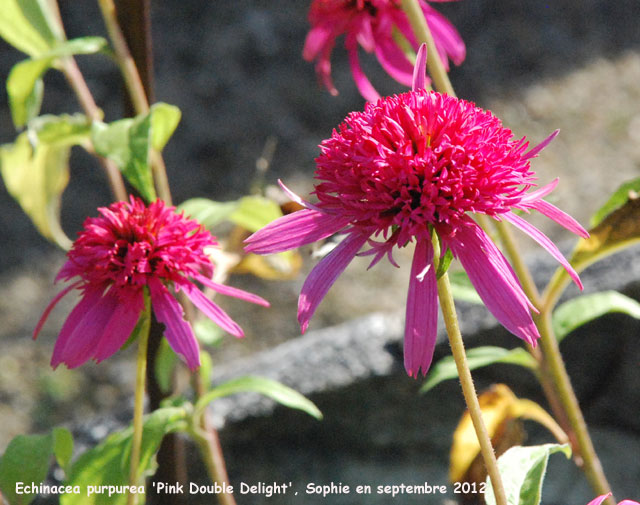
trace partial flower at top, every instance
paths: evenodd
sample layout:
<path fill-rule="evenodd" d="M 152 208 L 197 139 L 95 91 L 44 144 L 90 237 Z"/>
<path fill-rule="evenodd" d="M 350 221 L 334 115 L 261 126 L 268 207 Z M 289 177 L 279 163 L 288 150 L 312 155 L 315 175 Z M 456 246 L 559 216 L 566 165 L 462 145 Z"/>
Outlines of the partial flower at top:
<path fill-rule="evenodd" d="M 606 499 L 612 495 L 611 491 L 610 493 L 602 495 L 598 497 L 591 501 L 588 505 L 601 505 Z M 626 499 L 618 503 L 618 505 L 640 505 L 638 502 Z"/>
<path fill-rule="evenodd" d="M 183 310 L 171 291 L 176 293 L 181 290 L 206 315 L 223 329 L 235 336 L 242 337 L 244 332 L 220 307 L 206 297 L 192 281 L 197 281 L 219 293 L 267 306 L 268 302 L 257 296 L 238 289 L 212 282 L 213 265 L 206 253 L 208 248 L 217 247 L 216 239 L 195 221 L 175 213 L 175 209 L 158 200 L 146 206 L 142 200 L 131 197 L 130 202 L 117 202 L 106 208 L 98 209 L 102 216 L 85 219 L 84 228 L 68 253 L 68 259 L 56 277 L 65 281 L 77 279 L 54 298 L 43 314 L 34 332 L 36 338 L 50 312 L 60 299 L 73 289 L 82 290 L 82 298 L 66 319 L 55 345 L 51 363 L 56 368 L 61 362 L 74 369 L 92 358 L 99 362 L 113 355 L 126 341 L 132 332 L 144 307 L 144 288 L 148 289 L 154 314 L 158 321 L 165 325 L 165 335 L 173 350 L 183 358 L 192 370 L 200 365 L 198 344 L 190 324 L 183 319 Z"/>
<path fill-rule="evenodd" d="M 304 204 L 307 208 L 276 220 L 247 239 L 246 251 L 268 254 L 299 247 L 338 233 L 347 234 L 343 241 L 315 266 L 303 285 L 299 299 L 298 318 L 303 332 L 318 305 L 336 279 L 356 255 L 373 255 L 372 266 L 386 255 L 394 265 L 393 248 L 415 243 L 407 301 L 405 337 L 405 366 L 410 377 L 427 372 L 432 358 L 437 331 L 437 287 L 431 234 L 434 230 L 440 238 L 443 256 L 448 249 L 461 263 L 486 306 L 507 329 L 534 346 L 539 335 L 530 313 L 533 308 L 523 291 L 511 267 L 497 247 L 471 216 L 477 213 L 512 223 L 534 239 L 562 264 L 581 288 L 579 277 L 557 248 L 546 236 L 515 212 L 537 210 L 583 238 L 589 235 L 574 219 L 543 199 L 557 185 L 557 180 L 532 192 L 535 176 L 529 163 L 555 136 L 557 131 L 539 145 L 530 149 L 525 138 L 514 140 L 513 135 L 491 112 L 480 109 L 470 102 L 423 89 L 380 99 L 377 103 L 367 103 L 363 112 L 351 112 L 329 139 L 323 141 L 317 163 L 315 193 L 319 203 L 309 204 L 289 192 L 291 196 Z M 424 52 L 421 48 L 415 75 L 419 87 L 424 80 Z M 368 243 L 368 251 L 359 252 Z"/>
<path fill-rule="evenodd" d="M 345 43 L 354 80 L 361 94 L 366 100 L 375 101 L 380 97 L 361 69 L 358 54 L 358 44 L 370 53 L 374 53 L 382 66 L 389 75 L 402 84 L 411 87 L 413 67 L 405 52 L 410 45 L 415 52 L 419 47 L 406 15 L 400 5 L 400 0 L 313 0 L 309 14 L 311 29 L 307 36 L 303 51 L 303 58 L 308 61 L 316 60 L 316 71 L 323 84 L 334 96 L 338 93 L 332 82 L 330 56 L 337 37 L 345 33 Z M 449 58 L 458 66 L 464 60 L 466 53 L 464 42 L 452 24 L 425 1 L 419 1 L 441 58 L 447 71 Z M 450 0 L 431 0 L 435 1 L 452 1 Z"/>

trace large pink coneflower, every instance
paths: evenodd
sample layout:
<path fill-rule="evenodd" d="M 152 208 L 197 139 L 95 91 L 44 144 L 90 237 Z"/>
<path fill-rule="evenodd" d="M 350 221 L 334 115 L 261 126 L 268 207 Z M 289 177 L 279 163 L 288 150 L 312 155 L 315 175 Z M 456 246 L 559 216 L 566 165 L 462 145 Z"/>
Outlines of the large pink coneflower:
<path fill-rule="evenodd" d="M 437 290 L 431 234 L 434 230 L 440 238 L 443 256 L 448 249 L 459 260 L 486 306 L 509 331 L 533 345 L 539 335 L 530 313 L 532 307 L 509 264 L 494 243 L 472 218 L 473 213 L 512 223 L 537 241 L 561 263 L 581 288 L 579 277 L 559 250 L 545 235 L 513 211 L 537 210 L 583 238 L 589 235 L 574 219 L 543 199 L 557 185 L 557 180 L 532 192 L 535 178 L 529 163 L 555 136 L 557 131 L 536 147 L 529 149 L 527 139 L 513 140 L 513 134 L 491 112 L 480 109 L 470 102 L 423 89 L 424 67 L 416 72 L 415 90 L 366 104 L 364 111 L 351 113 L 328 140 L 323 141 L 317 163 L 315 193 L 319 201 L 315 204 L 302 202 L 306 209 L 280 218 L 247 239 L 246 251 L 265 254 L 293 249 L 341 232 L 347 236 L 311 272 L 303 285 L 299 299 L 298 318 L 303 332 L 320 302 L 336 279 L 358 253 L 373 255 L 372 266 L 386 255 L 394 265 L 393 248 L 415 243 L 407 301 L 405 339 L 405 367 L 411 377 L 428 370 L 433 354 L 437 325 Z M 425 58 L 422 49 L 417 59 Z M 360 253 L 365 244 L 369 250 Z"/>
<path fill-rule="evenodd" d="M 308 61 L 316 60 L 316 71 L 325 87 L 333 94 L 338 94 L 331 78 L 331 68 L 330 57 L 337 37 L 344 34 L 346 47 L 353 76 L 358 89 L 366 100 L 373 101 L 378 99 L 379 95 L 365 75 L 360 66 L 358 54 L 358 45 L 362 46 L 368 53 L 374 53 L 382 66 L 389 75 L 402 84 L 411 86 L 413 66 L 405 53 L 405 49 L 398 45 L 398 37 L 403 38 L 416 52 L 419 45 L 411 28 L 407 17 L 401 8 L 399 0 L 313 0 L 308 17 L 312 28 L 307 36 L 303 51 L 303 58 Z M 424 0 L 419 1 L 442 61 L 448 71 L 449 58 L 458 66 L 464 59 L 466 54 L 465 45 L 457 31 L 448 20 L 434 9 Z M 435 1 L 452 1 L 450 0 L 431 0 Z"/>
<path fill-rule="evenodd" d="M 206 315 L 226 331 L 237 337 L 243 337 L 243 331 L 220 307 L 206 297 L 192 281 L 196 281 L 216 292 L 266 306 L 268 302 L 257 296 L 237 289 L 212 282 L 213 265 L 205 250 L 218 246 L 214 237 L 195 221 L 175 213 L 175 209 L 158 200 L 147 206 L 140 200 L 132 197 L 130 202 L 118 202 L 99 210 L 101 216 L 85 219 L 84 228 L 68 253 L 68 259 L 58 274 L 56 280 L 76 280 L 55 297 L 46 309 L 33 333 L 36 338 L 52 308 L 72 289 L 82 290 L 82 298 L 66 319 L 55 345 L 51 363 L 54 368 L 63 362 L 70 368 L 79 366 L 92 358 L 99 362 L 111 356 L 125 343 L 135 326 L 144 307 L 144 289 L 148 289 L 154 314 L 158 321 L 165 325 L 165 335 L 173 350 L 183 358 L 192 370 L 200 364 L 198 344 L 190 324 L 183 319 L 183 310 L 173 294 L 181 290 Z"/>

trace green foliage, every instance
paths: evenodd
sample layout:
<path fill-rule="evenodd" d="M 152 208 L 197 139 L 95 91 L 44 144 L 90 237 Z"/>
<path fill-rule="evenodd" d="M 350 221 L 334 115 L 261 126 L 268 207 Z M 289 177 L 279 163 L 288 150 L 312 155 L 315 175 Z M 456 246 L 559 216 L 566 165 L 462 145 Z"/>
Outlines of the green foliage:
<path fill-rule="evenodd" d="M 52 21 L 53 17 L 45 0 L 3 0 L 0 12 L 0 36 L 9 44 L 32 57 L 37 57 L 51 49 L 56 42 L 63 40 L 60 32 Z"/>
<path fill-rule="evenodd" d="M 104 442 L 82 454 L 72 465 L 66 485 L 79 486 L 83 491 L 89 486 L 123 486 L 128 484 L 129 464 L 129 457 L 133 429 L 130 427 L 124 430 L 111 434 Z M 168 433 L 186 430 L 188 425 L 187 418 L 187 413 L 184 408 L 166 407 L 154 411 L 145 417 L 142 441 L 142 449 L 139 469 L 141 478 L 148 475 L 152 475 L 155 470 L 155 457 L 163 437 Z M 68 494 L 61 496 L 60 505 L 120 505 L 126 503 L 127 494 L 94 494 L 90 496 L 85 492 L 78 494 Z"/>
<path fill-rule="evenodd" d="M 7 90 L 13 121 L 17 128 L 21 128 L 39 113 L 43 91 L 42 75 L 50 68 L 57 64 L 58 59 L 78 54 L 92 54 L 103 50 L 106 46 L 106 41 L 100 37 L 84 37 L 63 42 L 56 43 L 53 47 L 35 57 L 22 61 L 13 67 L 7 79 Z"/>
<path fill-rule="evenodd" d="M 239 378 L 230 381 L 216 387 L 200 398 L 196 405 L 196 411 L 200 411 L 206 407 L 210 402 L 218 398 L 244 392 L 255 392 L 266 396 L 280 404 L 293 409 L 301 410 L 317 419 L 321 419 L 322 415 L 318 408 L 309 400 L 296 391 L 276 381 L 261 377 L 249 376 Z"/>
<path fill-rule="evenodd" d="M 453 297 L 457 300 L 477 304 L 483 304 L 483 303 L 465 271 L 449 272 L 449 278 Z"/>
<path fill-rule="evenodd" d="M 539 505 L 541 498 L 542 486 L 549 457 L 552 453 L 563 452 L 567 458 L 571 458 L 571 450 L 568 444 L 563 445 L 555 444 L 545 444 L 545 445 L 526 447 L 519 446 L 513 447 L 504 453 L 498 460 L 498 465 L 505 489 L 507 501 L 510 505 Z M 496 500 L 488 477 L 485 495 L 486 505 L 496 505 Z"/>
<path fill-rule="evenodd" d="M 552 318 L 553 327 L 558 341 L 560 341 L 568 334 L 575 329 L 608 313 L 616 312 L 626 314 L 640 320 L 640 303 L 633 299 L 615 291 L 606 291 L 583 296 L 569 300 L 558 307 L 554 312 Z"/>
<path fill-rule="evenodd" d="M 11 441 L 0 460 L 0 488 L 5 497 L 11 505 L 25 505 L 31 502 L 35 496 L 28 493 L 16 493 L 16 483 L 21 482 L 26 485 L 39 484 L 46 478 L 52 458 L 54 455 L 62 468 L 66 468 L 73 449 L 73 441 L 70 433 L 65 428 L 55 428 L 51 433 L 40 435 L 19 435 Z"/>
<path fill-rule="evenodd" d="M 31 219 L 38 230 L 44 237 L 56 243 L 66 250 L 72 244 L 62 230 L 59 219 L 61 196 L 69 181 L 69 171 L 68 162 L 71 149 L 66 146 L 39 144 L 33 149 L 26 134 L 22 133 L 13 144 L 0 146 L 0 171 L 8 191 L 18 202 L 24 211 Z"/>
<path fill-rule="evenodd" d="M 531 369 L 535 369 L 537 365 L 536 361 L 527 351 L 522 348 L 517 348 L 509 350 L 500 347 L 490 346 L 471 348 L 467 352 L 467 359 L 470 370 L 472 370 L 496 363 L 505 363 L 519 365 Z M 451 379 L 457 378 L 458 374 L 455 362 L 452 356 L 448 356 L 435 363 L 431 368 L 426 381 L 421 388 L 421 392 L 427 392 L 441 382 Z"/>
<path fill-rule="evenodd" d="M 208 229 L 210 229 L 227 219 L 239 206 L 239 201 L 225 202 L 218 202 L 204 198 L 192 198 L 184 202 L 177 207 L 177 211 L 183 211 L 186 215 L 196 220 Z"/>
<path fill-rule="evenodd" d="M 199 342 L 212 347 L 219 345 L 223 339 L 224 331 L 214 322 L 208 318 L 199 318 L 193 325 L 194 332 Z"/>
<path fill-rule="evenodd" d="M 631 199 L 637 198 L 637 195 L 640 190 L 640 178 L 636 178 L 621 185 L 612 195 L 609 199 L 591 218 L 591 226 L 594 227 L 600 224 L 606 217 L 626 204 Z"/>
<path fill-rule="evenodd" d="M 34 144 L 41 143 L 51 146 L 62 147 L 68 147 L 83 144 L 90 140 L 91 123 L 84 114 L 63 115 L 42 115 L 31 120 L 28 124 L 28 131 L 29 137 Z"/>
<path fill-rule="evenodd" d="M 174 368 L 177 361 L 177 357 L 165 338 L 162 338 L 156 353 L 154 364 L 154 372 L 156 380 L 161 391 L 165 394 L 170 394 L 172 390 L 172 381 Z"/>
<path fill-rule="evenodd" d="M 453 254 L 450 249 L 447 249 L 444 255 L 440 260 L 438 264 L 438 268 L 436 274 L 436 278 L 439 279 L 447 272 L 451 263 L 453 259 Z"/>
<path fill-rule="evenodd" d="M 272 200 L 259 196 L 248 196 L 240 199 L 238 207 L 234 211 L 229 217 L 229 220 L 251 232 L 256 232 L 274 220 L 282 216 L 282 212 L 278 204 Z"/>
<path fill-rule="evenodd" d="M 179 108 L 173 105 L 160 102 L 155 104 L 150 108 L 151 120 L 151 146 L 157 151 L 162 151 L 165 146 L 177 127 L 181 117 L 181 112 Z"/>

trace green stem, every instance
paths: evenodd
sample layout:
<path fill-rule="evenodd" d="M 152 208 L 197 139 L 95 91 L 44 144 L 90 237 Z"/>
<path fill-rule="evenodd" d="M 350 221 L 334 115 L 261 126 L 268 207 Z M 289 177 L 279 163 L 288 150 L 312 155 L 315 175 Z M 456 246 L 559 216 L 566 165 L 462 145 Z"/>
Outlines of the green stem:
<path fill-rule="evenodd" d="M 440 304 L 448 335 L 453 357 L 456 365 L 466 404 L 480 445 L 482 457 L 493 488 L 497 505 L 507 505 L 507 500 L 490 437 L 485 425 L 470 370 L 467 361 L 466 354 L 458 322 L 448 274 L 444 273 L 437 282 L 438 294 Z M 432 237 L 435 258 L 439 258 L 440 254 L 439 242 L 435 232 Z"/>
<path fill-rule="evenodd" d="M 151 308 L 149 295 L 145 291 L 145 308 L 142 316 L 139 337 L 138 347 L 134 410 L 132 444 L 130 460 L 129 486 L 138 486 L 139 473 L 138 468 L 140 459 L 143 430 L 144 401 L 145 395 L 145 385 L 147 362 L 147 351 L 151 318 Z M 128 493 L 127 505 L 135 505 L 137 502 L 138 493 Z"/>

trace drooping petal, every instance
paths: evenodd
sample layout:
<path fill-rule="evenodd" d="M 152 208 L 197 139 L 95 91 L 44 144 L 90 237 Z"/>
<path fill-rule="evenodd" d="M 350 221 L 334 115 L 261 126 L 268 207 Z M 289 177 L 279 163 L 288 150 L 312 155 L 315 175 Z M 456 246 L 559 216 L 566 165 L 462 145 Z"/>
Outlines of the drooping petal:
<path fill-rule="evenodd" d="M 348 236 L 334 249 L 315 266 L 306 279 L 300 293 L 298 307 L 298 318 L 303 334 L 306 330 L 310 320 L 319 304 L 337 278 L 355 256 L 368 239 L 368 235 L 355 233 Z"/>
<path fill-rule="evenodd" d="M 409 376 L 416 378 L 421 371 L 425 375 L 430 366 L 433 356 L 437 334 L 437 291 L 435 270 L 433 264 L 433 250 L 429 241 L 424 239 L 418 241 L 414 253 L 410 277 L 407 301 L 404 344 L 404 365 Z"/>
<path fill-rule="evenodd" d="M 377 101 L 380 97 L 379 93 L 378 93 L 365 75 L 360 66 L 357 47 L 357 43 L 353 37 L 347 37 L 346 46 L 352 74 L 357 87 L 363 97 L 368 101 L 373 102 Z"/>
<path fill-rule="evenodd" d="M 588 505 L 601 505 L 607 498 L 611 496 L 611 492 L 608 493 L 597 497 L 596 498 L 587 504 Z"/>
<path fill-rule="evenodd" d="M 177 300 L 172 296 L 164 285 L 157 278 L 150 278 L 148 284 L 150 289 L 150 293 L 153 310 L 157 320 L 165 325 L 165 335 L 169 344 L 175 352 L 183 357 L 191 370 L 196 369 L 200 364 L 199 349 L 197 341 L 190 324 L 183 319 L 183 310 Z"/>
<path fill-rule="evenodd" d="M 380 37 L 375 47 L 375 53 L 378 60 L 384 69 L 393 79 L 406 86 L 411 86 L 414 68 L 403 51 L 399 48 L 391 37 Z"/>
<path fill-rule="evenodd" d="M 425 88 L 426 82 L 426 73 L 427 51 L 427 46 L 423 43 L 420 47 L 417 54 L 416 59 L 416 63 L 414 68 L 412 90 L 414 91 Z"/>
<path fill-rule="evenodd" d="M 117 305 L 103 331 L 93 355 L 96 362 L 100 362 L 110 357 L 122 347 L 131 334 L 144 308 L 144 299 L 142 289 L 129 293 L 126 297 L 121 297 L 117 299 Z M 113 287 L 110 291 L 114 291 Z"/>
<path fill-rule="evenodd" d="M 434 9 L 430 7 L 422 1 L 423 7 L 423 11 L 444 67 L 449 70 L 448 60 L 450 59 L 454 64 L 459 65 L 463 62 L 466 56 L 466 47 L 461 37 L 455 27 L 451 24 L 447 18 Z"/>
<path fill-rule="evenodd" d="M 533 346 L 540 334 L 532 320 L 529 308 L 533 308 L 521 287 L 513 270 L 502 254 L 481 228 L 469 219 L 466 226 L 461 226 L 454 238 L 446 241 L 455 256 L 460 260 L 470 279 L 487 308 L 504 327 Z"/>
<path fill-rule="evenodd" d="M 577 273 L 553 242 L 544 234 L 534 226 L 512 212 L 508 212 L 500 216 L 505 219 L 523 231 L 549 252 L 565 269 L 574 281 L 578 287 L 582 290 L 583 286 Z"/>
<path fill-rule="evenodd" d="M 45 309 L 36 326 L 33 333 L 33 339 L 35 340 L 39 334 L 43 326 L 52 310 L 57 304 L 68 292 L 77 287 L 82 283 L 82 279 L 68 286 L 55 296 Z"/>
<path fill-rule="evenodd" d="M 302 246 L 325 238 L 339 231 L 348 224 L 348 220 L 343 217 L 327 214 L 313 210 L 303 209 L 277 219 L 245 240 L 245 251 L 260 254 L 271 254 L 297 248 Z"/>
<path fill-rule="evenodd" d="M 213 282 L 212 280 L 200 274 L 197 274 L 193 277 L 204 285 L 221 294 L 234 297 L 240 299 L 263 306 L 268 307 L 270 306 L 269 302 L 259 296 L 234 287 Z"/>
<path fill-rule="evenodd" d="M 531 149 L 523 155 L 523 158 L 530 159 L 538 155 L 540 151 L 541 151 L 559 134 L 560 130 L 558 129 L 549 135 L 549 136 L 536 146 Z"/>
<path fill-rule="evenodd" d="M 543 200 L 539 200 L 530 204 L 529 207 L 538 211 L 556 222 L 568 230 L 584 238 L 588 238 L 589 234 L 575 219 L 560 209 L 549 203 Z"/>
<path fill-rule="evenodd" d="M 322 24 L 313 27 L 309 32 L 306 37 L 303 49 L 303 59 L 310 61 L 314 60 L 317 56 L 327 45 L 331 45 L 332 41 L 335 36 L 333 28 L 327 24 Z"/>
<path fill-rule="evenodd" d="M 189 283 L 181 284 L 181 287 L 185 292 L 190 300 L 208 317 L 224 330 L 229 333 L 239 338 L 243 337 L 244 333 L 241 327 L 216 304 L 208 298 L 195 286 Z"/>

